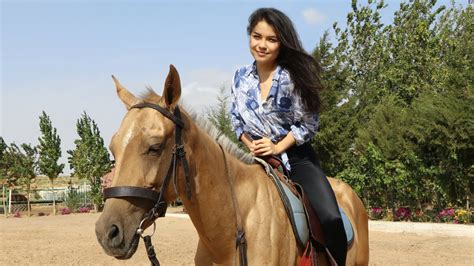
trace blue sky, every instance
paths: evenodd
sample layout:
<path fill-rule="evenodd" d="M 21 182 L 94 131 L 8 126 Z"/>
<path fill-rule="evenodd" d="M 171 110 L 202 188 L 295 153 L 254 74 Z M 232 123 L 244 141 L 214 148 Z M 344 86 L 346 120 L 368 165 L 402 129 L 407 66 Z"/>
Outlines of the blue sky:
<path fill-rule="evenodd" d="M 78 118 L 85 111 L 97 122 L 106 144 L 118 128 L 125 110 L 115 93 L 115 88 L 110 77 L 113 73 L 128 89 L 137 94 L 145 90 L 145 86 L 151 86 L 160 94 L 170 64 L 176 65 L 181 77 L 184 104 L 202 110 L 216 103 L 216 96 L 220 86 L 229 86 L 233 71 L 238 67 L 253 62 L 248 50 L 246 30 L 248 16 L 258 7 L 276 7 L 288 15 L 294 23 L 306 50 L 311 53 L 325 30 L 330 30 L 335 21 L 343 24 L 350 9 L 350 1 L 139 1 L 0 1 L 1 16 L 0 113 L 0 135 L 8 142 L 38 144 L 37 139 L 40 135 L 38 118 L 43 110 L 49 115 L 62 140 L 63 157 L 60 162 L 66 163 L 66 150 L 74 149 L 73 142 L 76 138 L 75 125 Z M 383 20 L 389 24 L 401 1 L 385 1 L 388 5 L 383 14 Z M 437 1 L 446 5 L 450 1 Z M 65 172 L 70 173 L 68 165 Z"/>

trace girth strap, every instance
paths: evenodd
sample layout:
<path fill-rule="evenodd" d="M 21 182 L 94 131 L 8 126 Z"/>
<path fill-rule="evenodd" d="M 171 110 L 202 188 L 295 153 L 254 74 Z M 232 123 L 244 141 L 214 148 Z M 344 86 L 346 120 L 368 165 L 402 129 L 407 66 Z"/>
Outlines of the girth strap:
<path fill-rule="evenodd" d="M 236 243 L 236 248 L 239 248 L 239 255 L 240 261 L 242 266 L 246 266 L 248 262 L 247 261 L 247 245 L 245 236 L 245 232 L 240 229 L 237 230 Z"/>

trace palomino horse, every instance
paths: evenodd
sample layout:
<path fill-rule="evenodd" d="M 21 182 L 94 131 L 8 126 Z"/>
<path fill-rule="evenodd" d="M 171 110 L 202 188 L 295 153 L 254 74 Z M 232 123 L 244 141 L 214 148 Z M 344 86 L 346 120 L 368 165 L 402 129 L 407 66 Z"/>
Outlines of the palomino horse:
<path fill-rule="evenodd" d="M 174 168 L 176 172 L 175 183 L 163 190 L 164 201 L 168 203 L 180 197 L 200 237 L 195 257 L 195 265 L 234 265 L 240 262 L 236 245 L 236 229 L 240 220 L 247 242 L 248 265 L 296 265 L 301 255 L 293 231 L 281 200 L 271 180 L 267 176 L 261 165 L 254 163 L 250 155 L 238 151 L 237 147 L 205 121 L 182 111 L 182 143 L 186 152 L 183 156 L 188 163 L 185 167 L 179 164 Z M 110 147 L 116 161 L 115 175 L 111 187 L 133 186 L 157 191 L 162 187 L 170 165 L 176 139 L 175 132 L 177 128 L 175 118 L 169 116 L 177 108 L 181 93 L 179 74 L 174 67 L 170 66 L 162 98 L 150 89 L 145 96 L 138 98 L 133 95 L 114 78 L 118 95 L 128 109 L 120 127 L 111 140 Z M 133 197 L 107 198 L 102 214 L 96 223 L 96 236 L 106 253 L 119 259 L 128 259 L 135 253 L 139 239 L 136 228 L 141 228 L 141 221 L 153 206 L 153 202 Z M 329 179 L 340 205 L 344 209 L 354 228 L 354 241 L 348 249 L 347 265 L 368 265 L 368 218 L 361 201 L 348 185 L 338 180 Z M 135 108 L 139 103 L 150 103 L 158 108 Z M 168 115 L 156 110 L 167 110 Z"/>

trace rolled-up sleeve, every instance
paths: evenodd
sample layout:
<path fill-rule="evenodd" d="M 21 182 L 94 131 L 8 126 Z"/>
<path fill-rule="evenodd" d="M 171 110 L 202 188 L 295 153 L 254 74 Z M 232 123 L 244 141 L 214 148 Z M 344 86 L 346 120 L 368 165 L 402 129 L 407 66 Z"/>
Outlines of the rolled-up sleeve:
<path fill-rule="evenodd" d="M 236 78 L 238 78 L 238 72 L 237 70 L 232 79 L 231 89 L 231 93 L 230 116 L 232 128 L 236 135 L 239 140 L 243 132 L 243 124 L 242 119 L 238 110 L 237 105 L 238 97 L 235 91 Z"/>
<path fill-rule="evenodd" d="M 293 134 L 296 141 L 296 145 L 301 145 L 311 140 L 315 135 L 318 129 L 319 125 L 319 113 L 314 113 L 306 112 L 300 97 L 294 94 L 294 105 L 293 116 L 294 118 L 293 123 L 291 126 L 291 131 Z"/>

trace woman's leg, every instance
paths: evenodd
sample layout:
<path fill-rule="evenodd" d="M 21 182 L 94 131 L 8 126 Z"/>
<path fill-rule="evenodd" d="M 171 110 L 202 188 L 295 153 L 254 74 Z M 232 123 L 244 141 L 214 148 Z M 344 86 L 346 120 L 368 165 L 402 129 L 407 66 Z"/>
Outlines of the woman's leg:
<path fill-rule="evenodd" d="M 347 240 L 341 216 L 338 207 L 334 193 L 324 173 L 321 169 L 318 164 L 307 159 L 304 159 L 291 163 L 291 169 L 290 178 L 295 182 L 302 186 L 312 206 L 320 219 L 321 224 L 327 246 L 336 261 L 339 265 L 345 265 L 345 262 L 347 250 Z"/>

